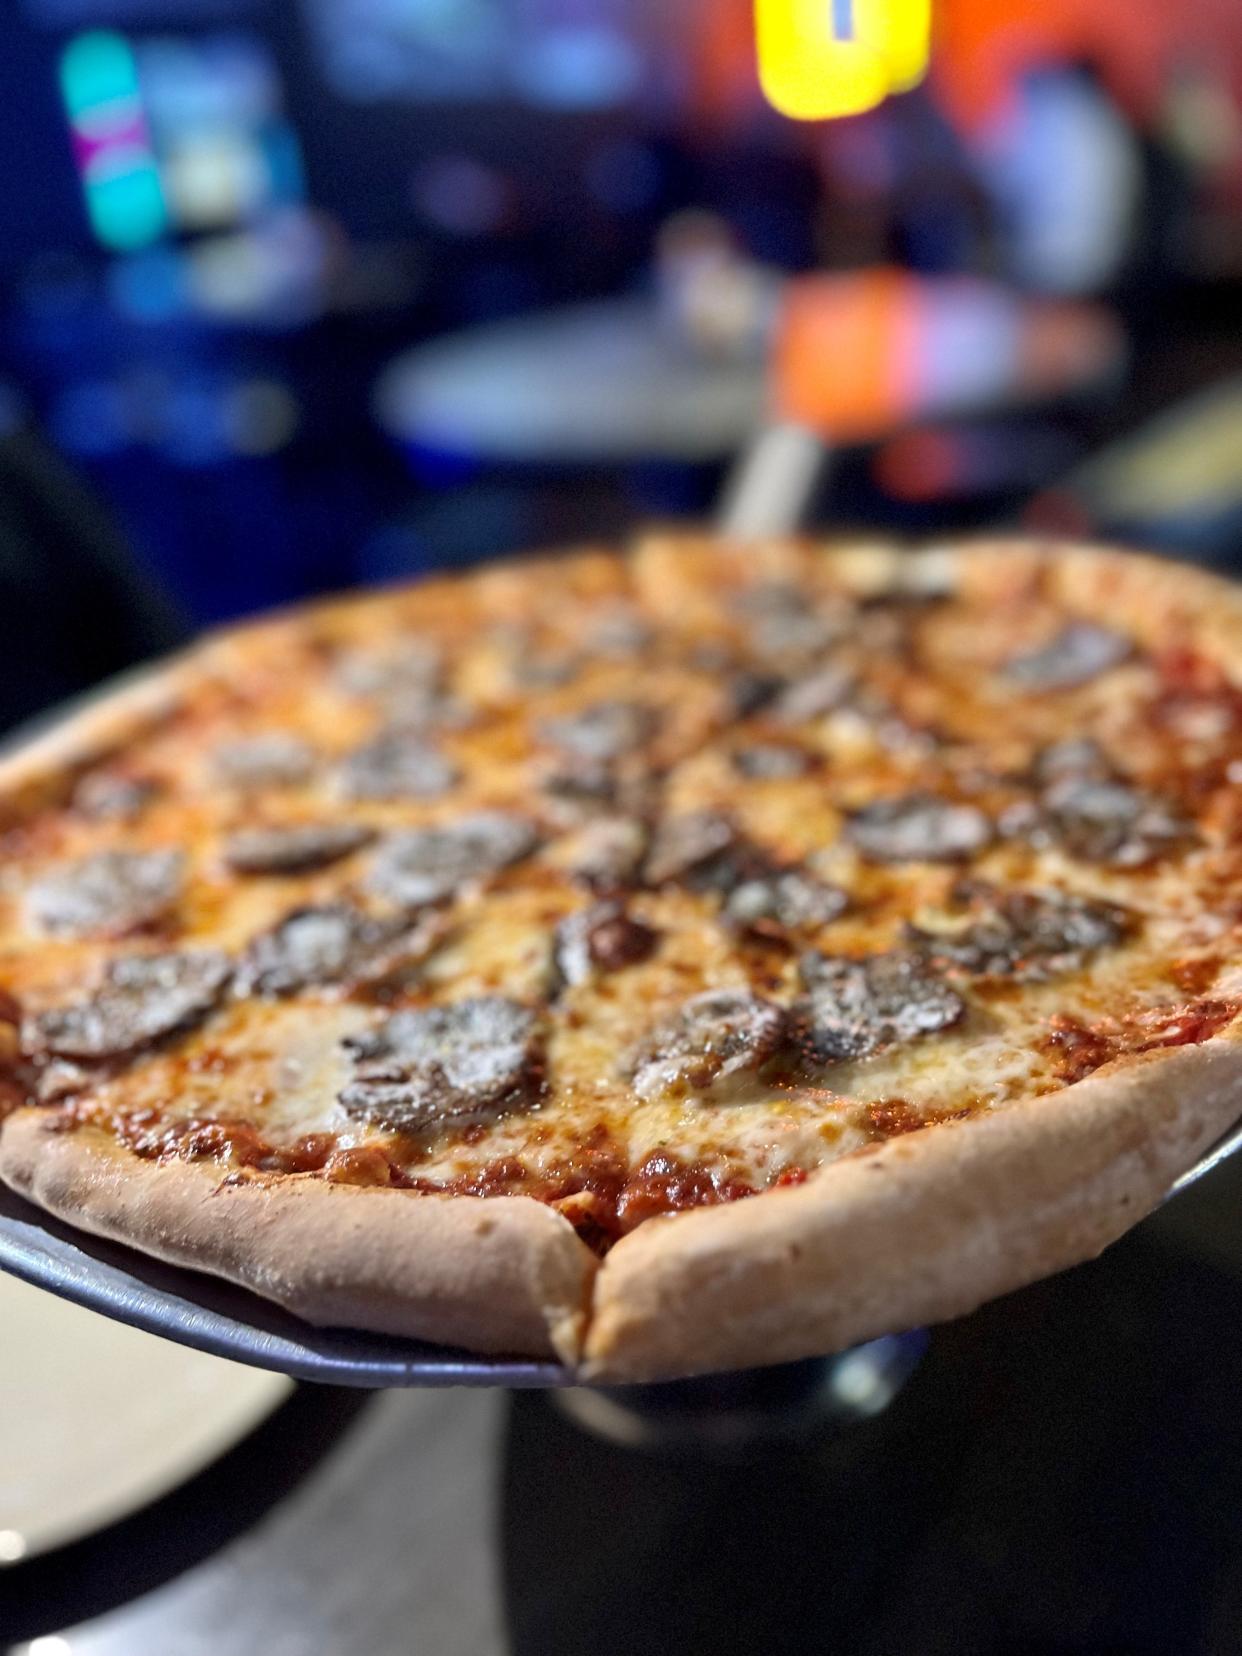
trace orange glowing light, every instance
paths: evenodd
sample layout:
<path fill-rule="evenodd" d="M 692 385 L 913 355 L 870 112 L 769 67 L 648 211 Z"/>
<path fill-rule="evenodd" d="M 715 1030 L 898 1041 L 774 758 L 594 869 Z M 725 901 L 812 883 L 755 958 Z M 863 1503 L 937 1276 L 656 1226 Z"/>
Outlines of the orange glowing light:
<path fill-rule="evenodd" d="M 878 268 L 849 274 L 804 276 L 789 280 L 783 294 L 774 343 L 772 396 L 780 418 L 818 431 L 837 442 L 863 442 L 906 418 L 915 399 L 919 340 L 926 303 L 918 278 L 897 269 Z"/>
<path fill-rule="evenodd" d="M 798 120 L 819 120 L 860 113 L 879 105 L 890 93 L 910 89 L 926 74 L 930 52 L 931 0 L 755 0 L 756 41 L 760 84 L 770 104 L 781 113 Z"/>

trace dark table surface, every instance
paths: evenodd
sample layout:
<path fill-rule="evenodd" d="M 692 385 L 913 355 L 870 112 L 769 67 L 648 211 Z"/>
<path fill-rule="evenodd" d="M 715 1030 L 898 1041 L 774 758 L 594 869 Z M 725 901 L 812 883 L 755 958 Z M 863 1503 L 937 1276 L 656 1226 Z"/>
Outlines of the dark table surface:
<path fill-rule="evenodd" d="M 621 1449 L 574 1426 L 549 1394 L 465 1391 L 352 1393 L 305 1385 L 267 1426 L 182 1491 L 97 1538 L 0 1576 L 0 1631 L 9 1641 L 59 1631 L 74 1656 L 431 1656 L 621 1656 L 848 1651 L 867 1656 L 1235 1656 L 1242 1648 L 1242 1169 L 1227 1165 L 1094 1263 L 992 1305 L 935 1333 L 925 1362 L 886 1412 L 841 1434 L 825 1431 L 724 1461 Z"/>

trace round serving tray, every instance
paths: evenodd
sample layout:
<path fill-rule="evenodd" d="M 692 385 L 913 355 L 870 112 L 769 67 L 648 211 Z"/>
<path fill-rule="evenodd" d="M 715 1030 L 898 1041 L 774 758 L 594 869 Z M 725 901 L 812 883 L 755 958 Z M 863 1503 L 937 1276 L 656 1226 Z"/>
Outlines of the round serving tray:
<path fill-rule="evenodd" d="M 486 1385 L 546 1387 L 573 1383 L 570 1373 L 558 1363 L 481 1356 L 358 1331 L 315 1328 L 248 1291 L 220 1279 L 167 1264 L 111 1242 L 71 1229 L 0 1186 L 0 1270 L 127 1324 L 212 1354 L 306 1380 L 370 1388 L 413 1386 Z"/>

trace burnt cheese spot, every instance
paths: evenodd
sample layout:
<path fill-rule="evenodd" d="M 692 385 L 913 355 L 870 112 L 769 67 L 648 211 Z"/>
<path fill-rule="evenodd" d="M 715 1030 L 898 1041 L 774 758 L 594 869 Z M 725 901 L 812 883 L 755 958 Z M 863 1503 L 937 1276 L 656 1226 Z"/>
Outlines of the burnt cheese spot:
<path fill-rule="evenodd" d="M 374 895 L 398 907 L 413 908 L 445 900 L 462 888 L 523 859 L 534 850 L 538 842 L 534 828 L 526 820 L 501 812 L 477 812 L 446 825 L 412 829 L 393 834 L 378 848 L 367 884 Z"/>
<path fill-rule="evenodd" d="M 100 990 L 83 1000 L 38 1014 L 27 1021 L 22 1032 L 25 1049 L 38 1057 L 50 1055 L 88 1063 L 128 1055 L 198 1023 L 219 1003 L 232 973 L 226 957 L 215 950 L 122 957 L 108 964 Z"/>
<path fill-rule="evenodd" d="M 400 977 L 423 959 L 443 936 L 443 924 L 433 915 L 413 923 L 401 917 L 375 918 L 344 903 L 297 909 L 274 928 L 252 940 L 239 966 L 236 979 L 239 992 L 275 996 L 290 996 L 310 987 L 368 985 Z"/>
<path fill-rule="evenodd" d="M 354 1064 L 354 1076 L 339 1095 L 342 1106 L 354 1117 L 397 1130 L 417 1130 L 443 1121 L 468 1119 L 531 1102 L 537 1095 L 541 1077 L 537 1018 L 528 1008 L 500 996 L 483 996 L 427 1009 L 394 1013 L 375 1030 L 347 1038 L 344 1044 Z"/>
<path fill-rule="evenodd" d="M 984 849 L 992 839 L 992 826 L 987 816 L 976 806 L 944 800 L 929 794 L 916 793 L 899 798 L 882 800 L 854 812 L 848 819 L 846 831 L 849 839 L 868 860 L 887 863 L 910 861 L 948 862 L 963 860 Z"/>
<path fill-rule="evenodd" d="M 26 895 L 27 914 L 35 924 L 47 932 L 70 936 L 121 935 L 163 918 L 181 894 L 186 858 L 176 850 L 138 852 L 113 850 L 50 867 L 29 886 Z"/>
<path fill-rule="evenodd" d="M 223 848 L 223 859 L 233 871 L 249 874 L 293 874 L 329 865 L 353 853 L 374 838 L 374 830 L 363 824 L 309 822 L 241 830 L 227 838 Z"/>
<path fill-rule="evenodd" d="M 822 1063 L 866 1057 L 884 1048 L 952 1027 L 964 1016 L 965 1002 L 918 954 L 897 951 L 857 959 L 809 953 L 800 961 L 800 973 L 807 992 L 794 1008 L 802 1049 L 809 1058 Z"/>
<path fill-rule="evenodd" d="M 1077 621 L 1068 624 L 1046 644 L 1034 650 L 1011 657 L 1003 666 L 1002 673 L 1007 681 L 1026 691 L 1034 692 L 1074 688 L 1082 685 L 1125 660 L 1132 650 L 1132 642 L 1120 633 L 1094 623 Z"/>
<path fill-rule="evenodd" d="M 778 1049 L 785 1035 L 785 1015 L 780 1007 L 743 989 L 709 990 L 686 1001 L 672 1016 L 656 1024 L 628 1053 L 622 1067 L 639 1095 L 648 1099 L 671 1087 L 686 1086 L 705 1091 L 728 1077 L 759 1069 Z"/>

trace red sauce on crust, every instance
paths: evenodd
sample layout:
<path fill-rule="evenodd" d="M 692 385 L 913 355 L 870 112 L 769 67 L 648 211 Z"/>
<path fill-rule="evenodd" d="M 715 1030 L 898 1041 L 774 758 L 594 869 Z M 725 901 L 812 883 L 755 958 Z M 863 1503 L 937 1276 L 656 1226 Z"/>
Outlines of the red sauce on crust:
<path fill-rule="evenodd" d="M 1118 1022 L 1088 1026 L 1065 1014 L 1054 1017 L 1042 1046 L 1053 1062 L 1058 1079 L 1070 1085 L 1117 1058 L 1204 1042 L 1219 1032 L 1239 1013 L 1239 1003 L 1234 1000 L 1206 998 L 1178 1006 L 1153 1008 Z"/>
<path fill-rule="evenodd" d="M 1108 1062 L 1115 1054 L 1108 1038 L 1066 1014 L 1058 1014 L 1050 1022 L 1049 1032 L 1042 1044 L 1044 1052 L 1049 1056 L 1058 1079 L 1067 1084 L 1076 1082 Z"/>
<path fill-rule="evenodd" d="M 233 1167 L 288 1174 L 317 1172 L 323 1169 L 335 1147 L 335 1136 L 329 1133 L 307 1133 L 288 1146 L 276 1147 L 249 1121 L 225 1118 L 218 1120 L 167 1120 L 151 1109 L 111 1117 L 97 1124 L 107 1127 L 124 1147 L 144 1160 L 212 1161 Z"/>
<path fill-rule="evenodd" d="M 536 1172 L 514 1157 L 500 1158 L 457 1179 L 440 1182 L 412 1178 L 411 1187 L 425 1192 L 485 1196 L 519 1193 L 558 1207 L 592 1245 L 609 1244 L 647 1219 L 755 1194 L 755 1188 L 714 1163 L 688 1159 L 663 1151 L 652 1153 L 635 1169 L 628 1169 L 620 1148 L 602 1126 L 596 1128 L 573 1154 Z"/>
<path fill-rule="evenodd" d="M 649 1218 L 694 1207 L 736 1200 L 754 1194 L 754 1187 L 701 1162 L 687 1161 L 675 1155 L 662 1152 L 649 1156 L 627 1180 L 618 1198 L 617 1215 L 620 1230 L 625 1233 Z"/>
<path fill-rule="evenodd" d="M 717 1165 L 656 1151 L 633 1170 L 627 1168 L 620 1149 L 600 1125 L 573 1155 L 537 1173 L 515 1157 L 499 1158 L 452 1180 L 434 1181 L 406 1174 L 380 1146 L 339 1147 L 332 1133 L 309 1133 L 288 1146 L 275 1146 L 250 1122 L 242 1120 L 169 1120 L 152 1109 L 102 1115 L 83 1102 L 47 1109 L 48 1131 L 73 1131 L 86 1124 L 100 1127 L 136 1156 L 149 1161 L 210 1161 L 233 1173 L 245 1169 L 261 1173 L 318 1175 L 330 1183 L 399 1188 L 419 1194 L 470 1196 L 524 1195 L 560 1208 L 591 1247 L 601 1252 L 646 1219 L 695 1207 L 736 1200 L 756 1193 L 756 1188 Z M 781 1176 L 779 1184 L 801 1182 L 806 1173 L 794 1168 Z"/>
<path fill-rule="evenodd" d="M 500 1157 L 458 1177 L 438 1182 L 406 1173 L 381 1146 L 339 1146 L 333 1133 L 310 1133 L 283 1147 L 271 1143 L 253 1123 L 239 1118 L 170 1120 L 154 1109 L 104 1115 L 83 1100 L 47 1110 L 48 1131 L 71 1131 L 84 1124 L 95 1124 L 144 1161 L 209 1161 L 232 1173 L 247 1169 L 257 1173 L 315 1175 L 331 1183 L 397 1188 L 424 1195 L 524 1195 L 559 1208 L 591 1248 L 602 1253 L 620 1237 L 652 1218 L 756 1195 L 758 1189 L 720 1161 L 682 1157 L 665 1149 L 652 1152 L 636 1167 L 629 1167 L 622 1149 L 601 1123 L 572 1153 L 536 1170 L 515 1156 Z M 1065 1014 L 1052 1019 L 1044 1043 L 1059 1081 L 1068 1085 L 1121 1056 L 1198 1043 L 1214 1035 L 1238 1014 L 1239 1002 L 1207 998 L 1176 1006 L 1150 1009 L 1116 1025 L 1090 1027 Z M 972 1114 L 971 1106 L 950 1111 L 918 1109 L 906 1099 L 890 1098 L 860 1107 L 858 1120 L 875 1146 L 891 1138 Z M 27 1100 L 20 1083 L 0 1073 L 0 1114 Z M 773 1181 L 776 1188 L 798 1185 L 809 1176 L 802 1168 L 788 1168 Z"/>

